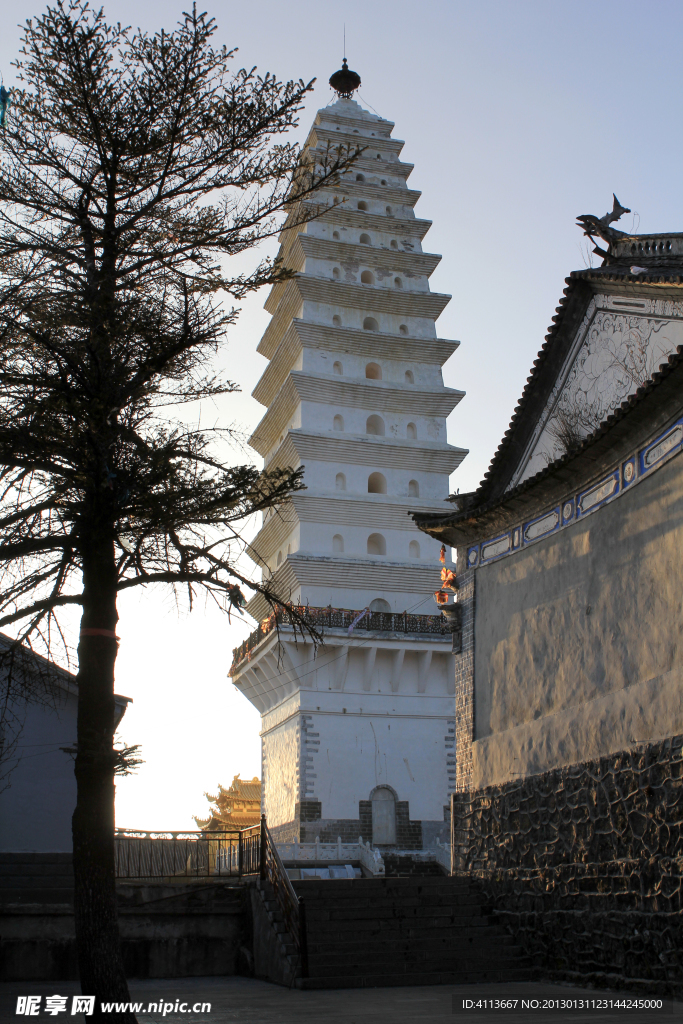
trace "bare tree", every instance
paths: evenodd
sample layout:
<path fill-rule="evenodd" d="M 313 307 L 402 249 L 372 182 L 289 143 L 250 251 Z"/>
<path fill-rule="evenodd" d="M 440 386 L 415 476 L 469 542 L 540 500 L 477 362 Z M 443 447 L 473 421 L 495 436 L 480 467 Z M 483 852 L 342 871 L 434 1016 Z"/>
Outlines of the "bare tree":
<path fill-rule="evenodd" d="M 189 601 L 200 587 L 227 610 L 243 607 L 245 584 L 277 605 L 277 594 L 243 577 L 235 563 L 234 537 L 246 515 L 278 504 L 302 485 L 300 472 L 284 469 L 267 472 L 225 462 L 220 433 L 186 427 L 171 407 L 228 394 L 236 388 L 209 366 L 237 312 L 220 305 L 223 294 L 239 299 L 260 286 L 289 276 L 279 264 L 264 259 L 252 273 L 230 276 L 224 264 L 277 232 L 283 210 L 290 226 L 316 213 L 314 194 L 353 162 L 356 154 L 338 149 L 310 161 L 279 137 L 294 125 L 309 85 L 232 68 L 233 51 L 212 48 L 215 23 L 195 10 L 185 15 L 174 33 L 150 34 L 110 25 L 83 0 L 60 0 L 40 18 L 27 22 L 18 66 L 19 80 L 0 139 L 0 627 L 18 623 L 17 642 L 55 641 L 61 608 L 82 609 L 78 661 L 77 804 L 73 818 L 76 929 L 82 990 L 101 999 L 124 1001 L 129 995 L 118 944 L 114 865 L 114 771 L 121 765 L 113 746 L 117 595 L 124 590 L 153 583 L 185 588 Z M 123 1012 L 107 1020 L 134 1020 Z"/>

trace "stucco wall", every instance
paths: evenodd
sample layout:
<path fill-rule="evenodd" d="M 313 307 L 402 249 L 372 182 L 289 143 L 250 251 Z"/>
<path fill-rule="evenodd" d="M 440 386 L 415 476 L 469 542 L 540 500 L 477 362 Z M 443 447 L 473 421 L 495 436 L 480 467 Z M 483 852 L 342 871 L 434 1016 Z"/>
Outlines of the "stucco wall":
<path fill-rule="evenodd" d="M 516 554 L 478 570 L 475 639 L 475 713 L 472 785 L 477 788 L 526 774 L 586 760 L 683 731 L 682 670 L 679 638 L 683 597 L 679 578 L 683 549 L 683 456 L 679 455 L 623 496 L 567 529 Z"/>
<path fill-rule="evenodd" d="M 72 848 L 71 819 L 76 801 L 76 784 L 72 757 L 59 748 L 75 746 L 77 699 L 75 695 L 63 693 L 57 707 L 31 705 L 17 709 L 17 714 L 24 719 L 24 725 L 15 751 L 3 768 L 11 768 L 7 787 L 0 794 L 0 851 L 43 851 L 70 852 Z"/>
<path fill-rule="evenodd" d="M 299 798 L 300 718 L 298 715 L 283 722 L 262 738 L 263 803 L 268 824 L 272 827 L 294 820 L 295 806 Z"/>

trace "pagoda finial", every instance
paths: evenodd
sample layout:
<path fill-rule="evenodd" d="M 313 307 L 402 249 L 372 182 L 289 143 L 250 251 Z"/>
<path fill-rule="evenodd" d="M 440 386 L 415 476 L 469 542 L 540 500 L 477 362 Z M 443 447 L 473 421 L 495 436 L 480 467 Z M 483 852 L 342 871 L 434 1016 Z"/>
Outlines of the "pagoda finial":
<path fill-rule="evenodd" d="M 330 78 L 329 83 L 341 98 L 349 99 L 352 95 L 361 85 L 361 78 L 357 73 L 349 69 L 346 57 L 343 60 L 342 68 L 334 73 Z"/>

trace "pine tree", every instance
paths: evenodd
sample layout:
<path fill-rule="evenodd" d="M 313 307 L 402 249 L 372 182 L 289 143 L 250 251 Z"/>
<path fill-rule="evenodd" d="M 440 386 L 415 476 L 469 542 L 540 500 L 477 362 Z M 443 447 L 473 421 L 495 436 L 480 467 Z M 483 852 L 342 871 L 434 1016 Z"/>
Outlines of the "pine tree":
<path fill-rule="evenodd" d="M 119 947 L 115 892 L 113 698 L 118 593 L 134 586 L 160 584 L 184 588 L 190 597 L 201 587 L 227 610 L 242 607 L 245 583 L 276 603 L 266 583 L 257 586 L 240 575 L 230 542 L 246 515 L 278 504 L 301 485 L 300 472 L 285 469 L 269 472 L 229 462 L 219 433 L 186 426 L 176 407 L 230 393 L 236 386 L 210 369 L 238 313 L 222 304 L 288 275 L 276 261 L 262 260 L 253 273 L 230 276 L 228 258 L 250 250 L 277 232 L 283 211 L 291 224 L 317 210 L 311 199 L 356 157 L 339 148 L 313 166 L 281 136 L 291 128 L 312 85 L 234 69 L 234 51 L 212 48 L 215 22 L 193 9 L 172 33 L 151 34 L 110 25 L 83 0 L 60 0 L 40 18 L 27 21 L 5 125 L 0 131 L 0 573 L 0 627 L 15 624 L 18 643 L 54 638 L 61 608 L 82 608 L 78 656 L 77 804 L 73 818 L 76 931 L 82 990 L 100 999 L 125 1001 L 128 993 Z M 106 1019 L 134 1020 L 129 1013 Z"/>

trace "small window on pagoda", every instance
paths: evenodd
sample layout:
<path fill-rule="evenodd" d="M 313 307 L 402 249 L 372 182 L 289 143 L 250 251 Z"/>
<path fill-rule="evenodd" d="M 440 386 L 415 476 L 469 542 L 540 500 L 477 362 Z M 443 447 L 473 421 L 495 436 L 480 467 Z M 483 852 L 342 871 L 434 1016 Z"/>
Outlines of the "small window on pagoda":
<path fill-rule="evenodd" d="M 369 285 L 373 285 L 375 282 L 375 278 L 372 272 L 367 270 L 361 272 L 361 283 Z"/>
<path fill-rule="evenodd" d="M 378 598 L 371 601 L 369 607 L 371 612 L 387 613 L 391 613 L 391 607 L 385 599 Z"/>
<path fill-rule="evenodd" d="M 406 370 L 405 373 L 405 383 L 410 384 L 414 384 L 414 375 L 412 370 Z"/>
<path fill-rule="evenodd" d="M 365 376 L 367 379 L 378 380 L 382 380 L 382 370 L 380 365 L 375 362 L 369 362 L 365 368 Z"/>
<path fill-rule="evenodd" d="M 376 319 L 372 317 L 365 317 L 363 323 L 363 329 L 371 331 L 378 331 L 379 327 Z"/>
<path fill-rule="evenodd" d="M 393 249 L 398 249 L 398 244 L 397 240 L 393 239 L 392 239 L 390 243 L 390 247 Z"/>
<path fill-rule="evenodd" d="M 343 370 L 342 363 L 336 360 L 333 365 L 333 370 L 334 374 L 339 375 L 343 375 Z"/>
<path fill-rule="evenodd" d="M 332 272 L 334 280 L 338 280 L 340 279 L 340 275 L 341 273 L 339 268 L 338 267 L 334 267 Z"/>
<path fill-rule="evenodd" d="M 414 480 L 410 480 L 408 486 L 408 493 L 409 497 L 419 497 L 419 485 L 418 481 Z"/>
<path fill-rule="evenodd" d="M 381 160 L 382 158 L 380 153 L 376 154 L 376 159 Z"/>
<path fill-rule="evenodd" d="M 366 233 L 362 233 L 359 240 L 361 244 L 371 244 L 371 240 L 369 235 Z"/>
<path fill-rule="evenodd" d="M 365 176 L 361 173 L 360 173 L 356 175 L 356 181 L 361 181 L 359 182 L 365 181 Z"/>
<path fill-rule="evenodd" d="M 404 336 L 408 336 L 408 327 L 404 324 L 403 324 L 399 326 L 399 333 Z"/>
<path fill-rule="evenodd" d="M 338 231 L 333 231 L 333 236 L 332 234 L 333 239 L 338 240 L 340 239 L 340 235 Z"/>
<path fill-rule="evenodd" d="M 407 424 L 406 435 L 408 439 L 417 440 L 417 429 L 415 423 L 411 422 Z"/>
<path fill-rule="evenodd" d="M 342 491 L 346 491 L 346 478 L 344 472 L 336 474 L 335 482 L 336 490 Z"/>
<path fill-rule="evenodd" d="M 368 480 L 368 493 L 387 494 L 387 484 L 385 476 L 377 471 L 369 475 Z"/>
<path fill-rule="evenodd" d="M 402 281 L 400 277 L 396 277 L 394 280 L 394 286 L 399 289 L 403 288 L 402 287 Z"/>
<path fill-rule="evenodd" d="M 340 327 L 342 323 L 341 318 L 339 315 L 334 315 L 332 319 L 333 326 Z"/>
<path fill-rule="evenodd" d="M 344 431 L 344 421 L 341 415 L 338 414 L 334 416 L 333 423 L 333 429 L 339 431 Z"/>
<path fill-rule="evenodd" d="M 344 553 L 344 541 L 342 535 L 338 534 L 333 535 L 333 553 Z"/>
<path fill-rule="evenodd" d="M 371 555 L 386 555 L 386 541 L 383 535 L 377 533 L 373 533 L 368 537 L 367 544 L 367 553 Z"/>
<path fill-rule="evenodd" d="M 391 206 L 387 206 L 386 209 L 386 214 L 390 216 L 392 215 L 392 208 Z"/>
<path fill-rule="evenodd" d="M 368 210 L 368 206 L 366 202 L 362 200 L 358 202 L 357 207 L 359 211 L 366 211 Z"/>
<path fill-rule="evenodd" d="M 420 547 L 418 541 L 412 540 L 409 545 L 409 557 L 419 559 L 420 557 Z"/>
<path fill-rule="evenodd" d="M 366 425 L 366 433 L 370 435 L 379 436 L 385 436 L 385 424 L 382 418 L 378 414 L 373 414 L 367 418 Z"/>
<path fill-rule="evenodd" d="M 382 186 L 386 186 L 387 184 L 387 180 L 385 179 L 381 179 L 381 184 Z"/>

